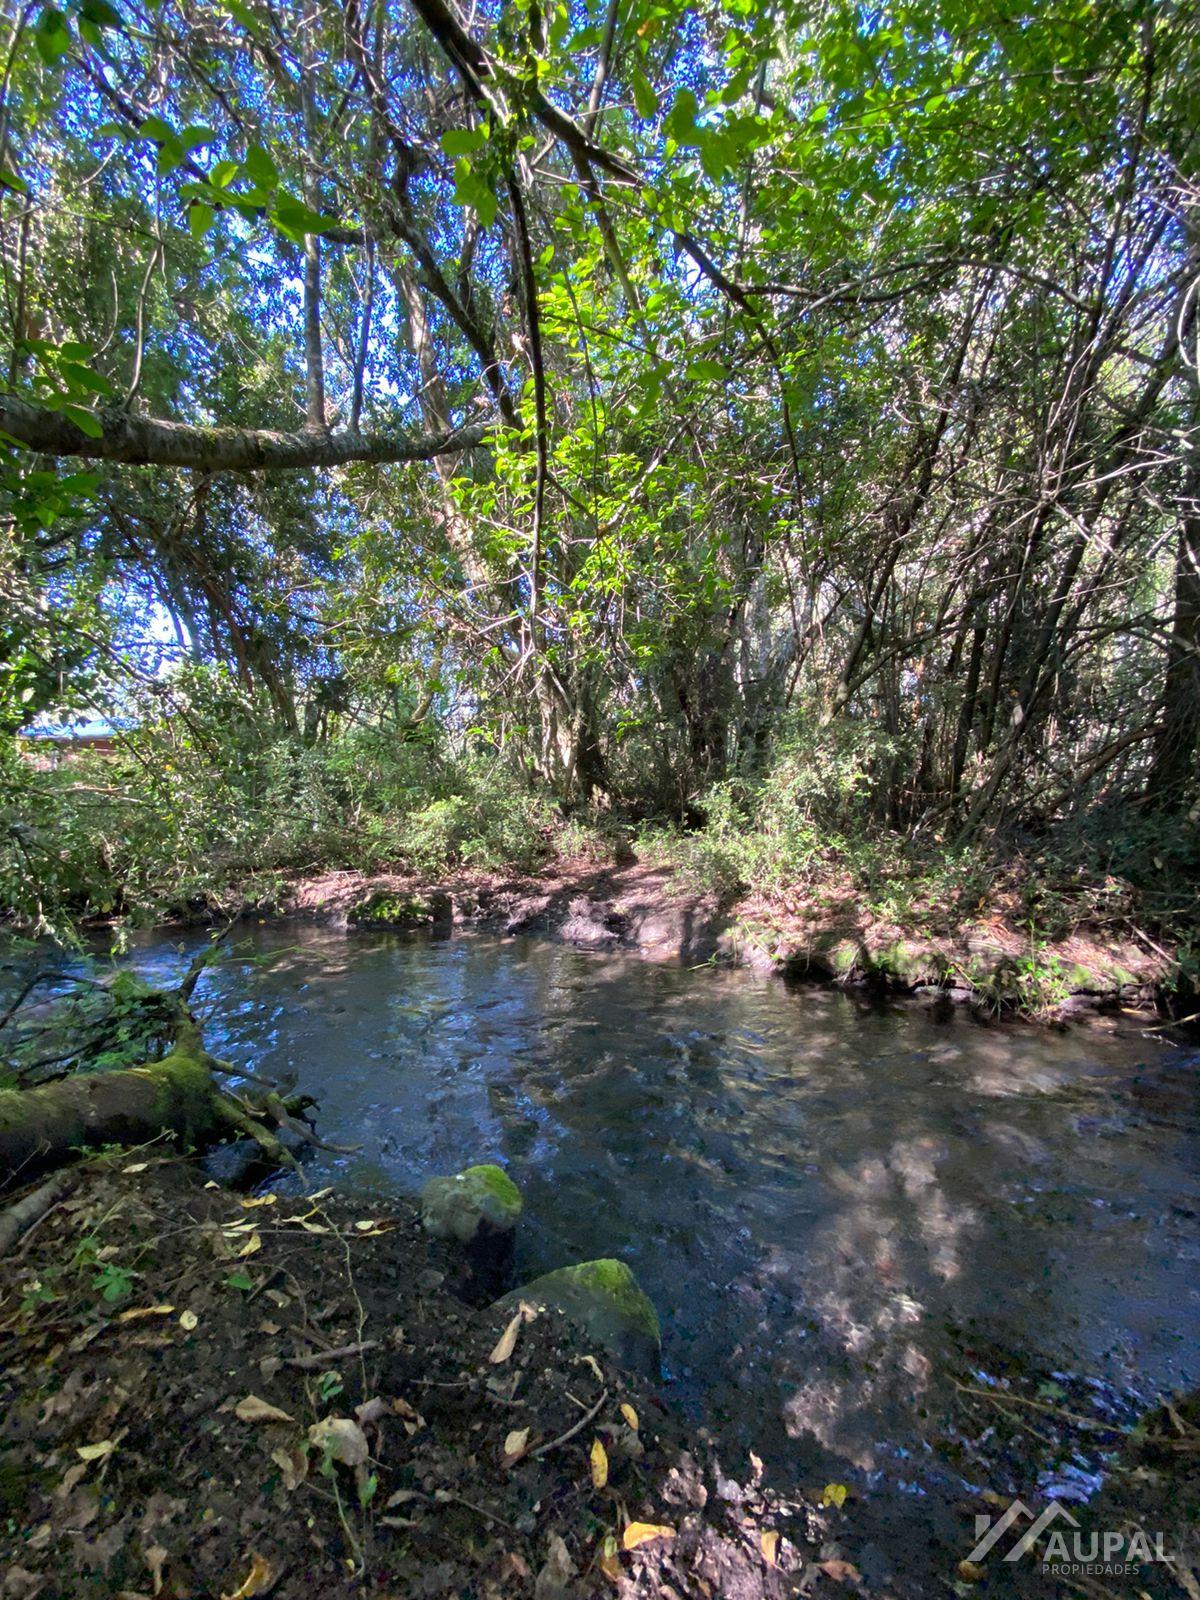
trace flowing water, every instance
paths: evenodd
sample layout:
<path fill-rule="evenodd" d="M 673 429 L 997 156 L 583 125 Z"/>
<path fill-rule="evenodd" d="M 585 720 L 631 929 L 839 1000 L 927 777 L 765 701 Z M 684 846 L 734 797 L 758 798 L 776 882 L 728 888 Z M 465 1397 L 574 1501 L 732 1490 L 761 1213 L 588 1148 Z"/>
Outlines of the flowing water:
<path fill-rule="evenodd" d="M 805 1486 L 838 1478 L 863 1493 L 860 1524 L 883 1574 L 914 1534 L 952 1552 L 963 1530 L 950 1508 L 962 1485 L 934 1441 L 958 1373 L 993 1382 L 987 1353 L 1017 1352 L 1029 1368 L 1088 1383 L 1099 1404 L 1130 1407 L 1200 1379 L 1200 1190 L 1196 1056 L 1129 1025 L 1120 1031 L 980 1027 L 961 1014 L 947 1020 L 734 972 L 680 970 L 528 940 L 352 933 L 274 924 L 239 934 L 237 951 L 260 960 L 226 963 L 206 974 L 197 997 L 213 1052 L 266 1077 L 289 1077 L 320 1100 L 319 1129 L 328 1140 L 362 1146 L 354 1155 L 313 1152 L 313 1176 L 368 1195 L 416 1190 L 427 1177 L 488 1159 L 507 1166 L 526 1197 L 517 1264 L 523 1276 L 603 1254 L 625 1258 L 661 1312 L 670 1388 L 697 1420 L 723 1432 L 732 1456 L 751 1448 Z M 135 965 L 168 982 L 182 969 L 201 937 L 136 950 Z M 1087 1493 L 1090 1463 L 1067 1461 L 1039 1486 L 1048 1493 Z"/>

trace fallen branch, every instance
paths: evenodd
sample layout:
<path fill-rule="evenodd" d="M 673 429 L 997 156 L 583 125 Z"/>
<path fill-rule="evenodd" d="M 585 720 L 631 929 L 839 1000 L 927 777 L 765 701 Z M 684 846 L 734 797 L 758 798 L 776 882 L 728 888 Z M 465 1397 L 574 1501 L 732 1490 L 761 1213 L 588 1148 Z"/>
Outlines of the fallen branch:
<path fill-rule="evenodd" d="M 0 1214 L 0 1257 L 4 1257 L 20 1236 L 42 1220 L 45 1215 L 65 1198 L 75 1186 L 76 1179 L 73 1173 L 60 1173 L 51 1178 Z"/>

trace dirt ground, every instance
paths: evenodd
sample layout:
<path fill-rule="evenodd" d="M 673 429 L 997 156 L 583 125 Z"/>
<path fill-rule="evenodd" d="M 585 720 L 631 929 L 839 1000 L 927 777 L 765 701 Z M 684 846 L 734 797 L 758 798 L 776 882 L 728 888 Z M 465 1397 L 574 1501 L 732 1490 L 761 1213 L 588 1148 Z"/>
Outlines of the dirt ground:
<path fill-rule="evenodd" d="M 858 1576 L 836 1539 L 837 1508 L 769 1491 L 756 1461 L 720 1463 L 707 1440 L 693 1438 L 648 1384 L 622 1373 L 552 1311 L 513 1322 L 494 1308 L 474 1309 L 448 1291 L 456 1263 L 425 1237 L 410 1207 L 369 1210 L 331 1194 L 241 1194 L 206 1183 L 194 1165 L 141 1153 L 108 1155 L 77 1170 L 73 1189 L 11 1249 L 0 1289 L 0 1593 L 8 1600 L 91 1596 L 300 1600 L 301 1596 L 581 1597 L 590 1594 L 731 1596 L 735 1600 L 859 1591 Z"/>

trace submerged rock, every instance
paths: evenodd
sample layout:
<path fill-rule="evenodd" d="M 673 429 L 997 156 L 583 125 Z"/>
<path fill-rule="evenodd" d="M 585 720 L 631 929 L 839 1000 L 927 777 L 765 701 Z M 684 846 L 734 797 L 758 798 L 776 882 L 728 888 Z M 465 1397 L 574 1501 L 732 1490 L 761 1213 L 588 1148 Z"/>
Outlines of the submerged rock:
<path fill-rule="evenodd" d="M 522 1212 L 522 1199 L 516 1185 L 498 1165 L 481 1164 L 470 1167 L 451 1177 L 435 1177 L 425 1185 L 421 1195 L 422 1221 L 426 1231 L 436 1237 L 470 1245 L 482 1236 L 512 1233 Z"/>
<path fill-rule="evenodd" d="M 562 1268 L 542 1276 L 506 1297 L 503 1306 L 513 1306 L 522 1301 L 554 1307 L 581 1327 L 585 1333 L 626 1368 L 657 1380 L 660 1376 L 660 1327 L 653 1304 L 639 1287 L 628 1265 L 616 1259 L 602 1259 Z"/>

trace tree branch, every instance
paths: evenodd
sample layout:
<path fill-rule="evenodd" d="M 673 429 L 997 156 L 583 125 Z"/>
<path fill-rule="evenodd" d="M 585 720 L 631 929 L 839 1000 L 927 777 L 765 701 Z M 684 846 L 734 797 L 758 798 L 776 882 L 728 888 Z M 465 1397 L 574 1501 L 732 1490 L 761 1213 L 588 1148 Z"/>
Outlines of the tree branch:
<path fill-rule="evenodd" d="M 492 425 L 484 421 L 419 436 L 402 433 L 379 435 L 346 430 L 329 434 L 308 430 L 293 432 L 231 427 L 202 427 L 108 411 L 91 413 L 103 431 L 93 439 L 68 417 L 9 394 L 0 394 L 0 430 L 19 444 L 44 455 L 115 461 L 129 464 L 196 468 L 209 471 L 324 468 L 359 462 L 382 464 L 426 460 L 476 447 L 488 439 Z"/>

